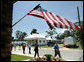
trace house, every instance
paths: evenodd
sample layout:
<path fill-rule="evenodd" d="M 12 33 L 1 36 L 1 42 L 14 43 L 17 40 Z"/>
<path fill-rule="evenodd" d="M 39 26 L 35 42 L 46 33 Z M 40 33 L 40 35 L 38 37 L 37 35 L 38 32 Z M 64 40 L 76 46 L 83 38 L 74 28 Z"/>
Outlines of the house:
<path fill-rule="evenodd" d="M 30 35 L 24 38 L 24 40 L 27 40 L 29 44 L 31 42 L 33 44 L 35 44 L 36 40 L 37 41 L 39 45 L 47 45 L 49 41 L 50 42 L 58 41 L 56 39 L 52 39 L 49 37 L 46 38 L 46 37 L 40 34 L 34 34 Z"/>
<path fill-rule="evenodd" d="M 34 43 L 37 41 L 39 45 L 46 45 L 51 42 L 51 43 L 55 43 L 55 41 L 60 41 L 54 38 L 55 39 L 52 39 L 49 37 L 46 38 L 46 37 L 40 34 L 35 34 L 37 33 L 30 35 L 24 38 L 25 41 L 26 39 L 28 43 L 36 44 Z"/>
<path fill-rule="evenodd" d="M 30 43 L 35 44 L 36 40 L 37 41 L 39 45 L 46 45 L 47 43 L 45 36 L 44 36 L 40 34 L 34 34 L 30 35 L 24 38 L 24 39 L 28 41 L 28 43 L 32 42 Z"/>

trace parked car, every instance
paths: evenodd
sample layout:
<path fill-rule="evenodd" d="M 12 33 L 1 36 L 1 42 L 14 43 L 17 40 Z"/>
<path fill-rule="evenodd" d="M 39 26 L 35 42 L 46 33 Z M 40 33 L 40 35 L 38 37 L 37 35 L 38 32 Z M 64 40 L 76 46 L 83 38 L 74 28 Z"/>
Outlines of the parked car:
<path fill-rule="evenodd" d="M 47 44 L 48 46 L 52 46 L 56 43 L 52 42 L 48 42 Z"/>

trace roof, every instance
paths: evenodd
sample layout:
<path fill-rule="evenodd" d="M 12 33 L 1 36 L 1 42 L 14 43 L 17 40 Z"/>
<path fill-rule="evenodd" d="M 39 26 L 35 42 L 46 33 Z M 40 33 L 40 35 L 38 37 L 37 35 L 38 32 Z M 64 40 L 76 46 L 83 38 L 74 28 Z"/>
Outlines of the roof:
<path fill-rule="evenodd" d="M 55 38 L 51 39 L 53 38 L 50 37 L 47 37 L 46 40 L 58 40 Z"/>
<path fill-rule="evenodd" d="M 31 35 L 30 35 L 24 38 L 26 40 L 38 39 L 45 39 L 45 36 L 44 36 L 40 34 L 33 34 Z"/>

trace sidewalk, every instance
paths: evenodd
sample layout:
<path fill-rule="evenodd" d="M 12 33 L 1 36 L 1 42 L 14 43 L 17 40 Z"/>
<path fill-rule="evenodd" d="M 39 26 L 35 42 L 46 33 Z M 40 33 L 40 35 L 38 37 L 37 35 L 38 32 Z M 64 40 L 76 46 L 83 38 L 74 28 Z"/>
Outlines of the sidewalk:
<path fill-rule="evenodd" d="M 34 59 L 34 52 L 35 54 L 34 49 L 35 48 L 31 48 L 31 54 L 29 54 L 29 52 L 28 48 L 25 49 L 25 53 L 24 55 L 22 49 L 20 50 L 19 51 L 17 46 L 16 51 L 14 51 L 14 47 L 11 53 L 14 54 L 22 55 L 27 56 L 33 57 Z M 68 53 L 68 51 L 71 51 L 74 49 L 62 48 L 60 48 L 60 50 L 62 54 L 63 59 L 66 61 L 76 61 L 73 59 L 69 59 L 68 55 L 66 59 L 66 55 L 71 53 Z M 49 53 L 54 54 L 54 49 L 52 48 L 42 48 L 40 49 L 39 47 L 39 53 L 40 51 L 39 55 L 41 58 L 44 54 L 48 53 L 46 54 L 51 54 Z M 78 51 L 80 50 L 75 50 L 72 52 Z M 25 61 L 29 61 L 29 59 L 27 60 L 23 60 Z M 67 54 L 66 53 L 65 52 L 67 51 Z M 36 57 L 37 57 L 37 56 L 36 55 Z M 71 57 L 71 56 L 70 55 L 70 57 Z"/>
<path fill-rule="evenodd" d="M 31 54 L 29 54 L 28 48 L 25 49 L 25 53 L 24 55 L 22 49 L 20 50 L 19 51 L 17 47 L 15 52 L 14 49 L 13 49 L 11 53 L 14 54 L 22 55 L 27 56 L 34 57 L 34 52 L 35 54 L 34 49 L 35 48 L 31 48 Z M 40 57 L 42 57 L 41 55 Z"/>

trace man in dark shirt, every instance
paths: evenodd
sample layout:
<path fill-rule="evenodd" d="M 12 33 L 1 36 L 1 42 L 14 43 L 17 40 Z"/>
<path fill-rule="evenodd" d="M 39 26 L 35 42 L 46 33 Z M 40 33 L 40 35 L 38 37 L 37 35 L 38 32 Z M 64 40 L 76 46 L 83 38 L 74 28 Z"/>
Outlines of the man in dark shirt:
<path fill-rule="evenodd" d="M 26 45 L 24 44 L 22 45 L 23 53 L 24 55 L 25 53 L 25 49 Z"/>
<path fill-rule="evenodd" d="M 34 50 L 35 52 L 34 59 L 36 57 L 36 53 L 37 54 L 39 58 L 39 54 L 38 47 L 39 46 L 37 41 L 36 41 Z"/>
<path fill-rule="evenodd" d="M 59 48 L 57 40 L 55 46 L 54 44 L 55 53 L 54 57 L 57 56 L 57 53 L 61 59 L 61 55 L 59 49 Z"/>

